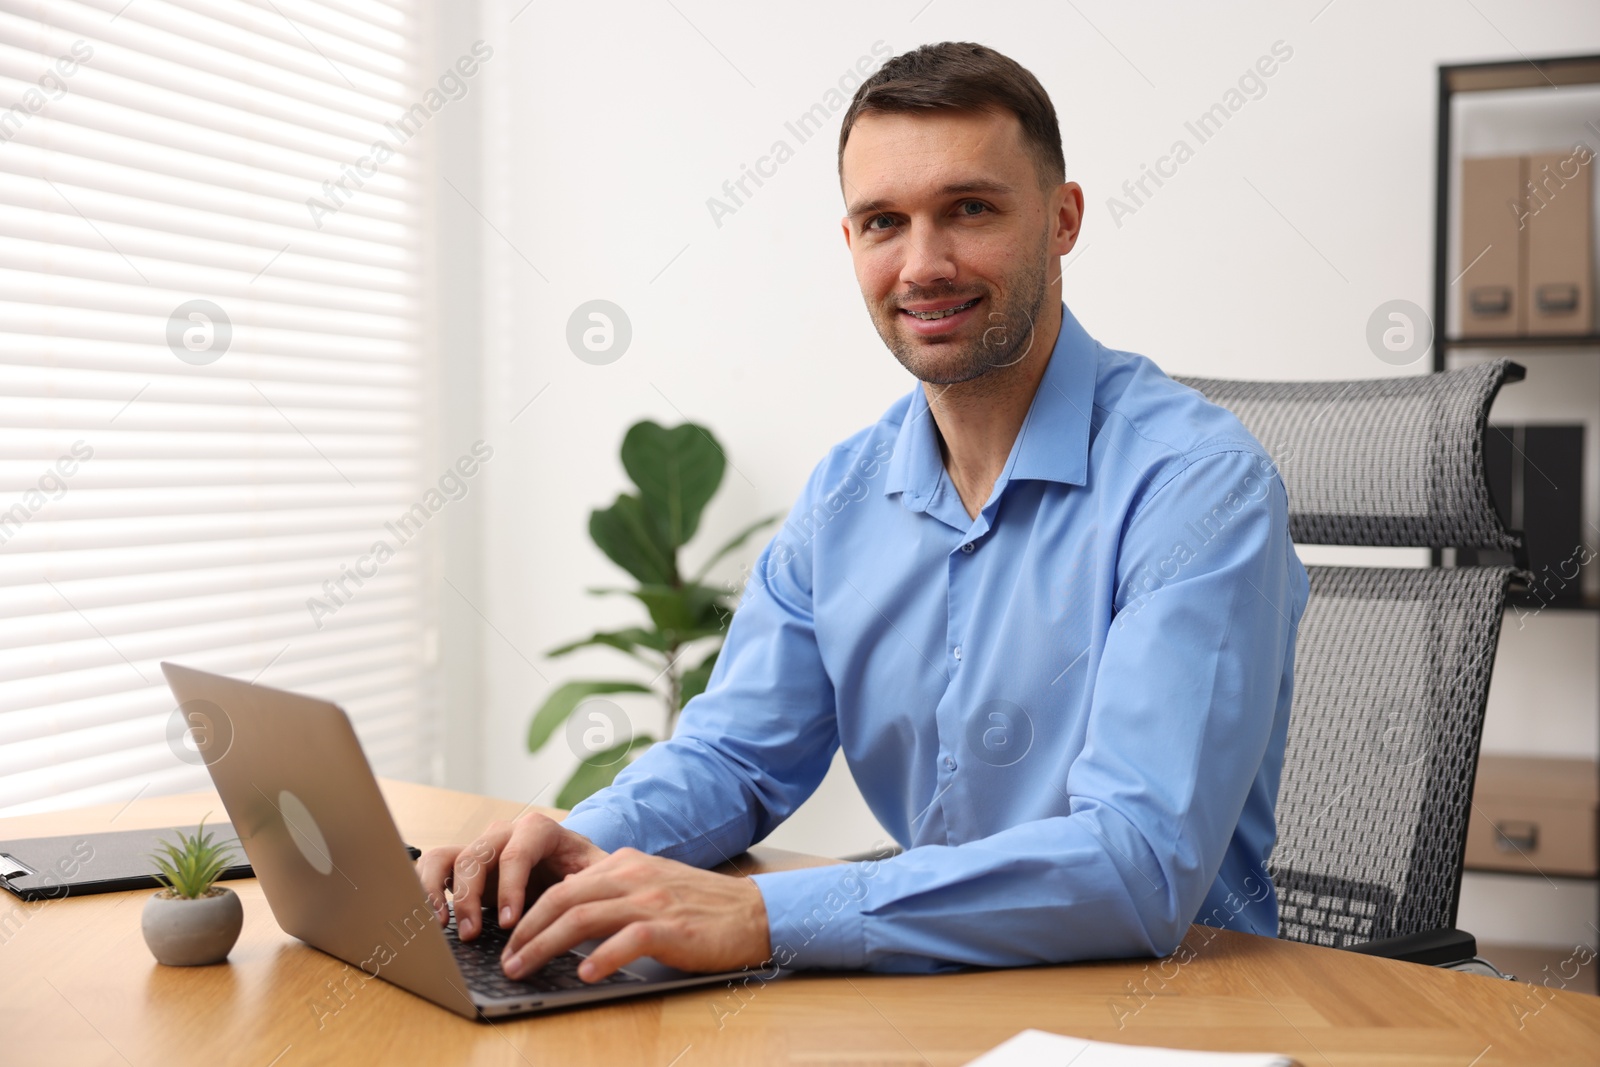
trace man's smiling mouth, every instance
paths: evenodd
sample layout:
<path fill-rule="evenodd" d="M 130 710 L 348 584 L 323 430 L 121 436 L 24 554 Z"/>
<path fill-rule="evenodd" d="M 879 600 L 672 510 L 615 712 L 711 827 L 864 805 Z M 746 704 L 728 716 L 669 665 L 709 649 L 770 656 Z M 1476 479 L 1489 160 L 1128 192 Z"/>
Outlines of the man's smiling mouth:
<path fill-rule="evenodd" d="M 976 305 L 981 298 L 974 298 L 966 302 L 939 309 L 925 310 L 914 310 L 907 308 L 901 308 L 903 312 L 923 321 L 933 321 L 953 315 Z"/>

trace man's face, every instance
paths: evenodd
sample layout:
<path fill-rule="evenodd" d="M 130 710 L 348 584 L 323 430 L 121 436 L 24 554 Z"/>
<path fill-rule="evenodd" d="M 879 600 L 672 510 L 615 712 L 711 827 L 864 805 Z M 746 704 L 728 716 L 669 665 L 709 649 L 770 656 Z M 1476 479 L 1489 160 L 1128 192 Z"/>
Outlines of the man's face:
<path fill-rule="evenodd" d="M 1020 361 L 1033 345 L 1033 326 L 1047 300 L 1059 301 L 1059 277 L 1054 265 L 1076 239 L 1077 217 L 1072 217 L 1068 235 L 1061 232 L 1063 201 L 1070 205 L 1075 184 L 1043 188 L 1016 116 L 1007 112 L 936 112 L 916 115 L 868 113 L 854 123 L 842 159 L 842 183 L 848 212 L 842 222 L 863 296 L 881 338 L 904 366 L 921 381 L 942 385 L 966 381 Z"/>

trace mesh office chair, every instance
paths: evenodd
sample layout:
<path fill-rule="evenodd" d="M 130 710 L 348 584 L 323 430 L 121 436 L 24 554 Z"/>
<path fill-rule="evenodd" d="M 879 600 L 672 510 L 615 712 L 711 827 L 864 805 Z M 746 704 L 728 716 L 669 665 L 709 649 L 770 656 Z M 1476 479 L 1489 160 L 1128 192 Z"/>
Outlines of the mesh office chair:
<path fill-rule="evenodd" d="M 1507 566 L 1405 568 L 1309 566 L 1310 596 L 1297 636 L 1293 703 L 1277 810 L 1279 837 L 1269 868 L 1279 894 L 1282 938 L 1428 963 L 1458 966 L 1476 955 L 1474 938 L 1455 930 L 1463 857 L 1485 707 L 1508 584 L 1520 572 Z M 1235 413 L 1272 455 L 1288 488 L 1291 536 L 1300 544 L 1485 549 L 1522 556 L 1520 537 L 1504 530 L 1490 496 L 1482 462 L 1487 411 L 1502 382 L 1521 380 L 1523 368 L 1501 359 L 1458 371 L 1369 381 L 1284 383 L 1178 379 Z"/>

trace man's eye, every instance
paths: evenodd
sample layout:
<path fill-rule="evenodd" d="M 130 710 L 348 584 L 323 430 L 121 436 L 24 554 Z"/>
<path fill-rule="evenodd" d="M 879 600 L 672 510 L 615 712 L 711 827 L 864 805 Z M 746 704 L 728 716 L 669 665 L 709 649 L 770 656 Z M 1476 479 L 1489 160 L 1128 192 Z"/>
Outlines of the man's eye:
<path fill-rule="evenodd" d="M 987 205 L 976 201 L 967 201 L 961 203 L 958 207 L 958 213 L 968 216 L 973 216 L 989 211 Z"/>
<path fill-rule="evenodd" d="M 893 220 L 887 215 L 876 215 L 865 221 L 864 228 L 868 230 L 878 230 L 880 231 L 893 228 L 894 224 Z M 883 225 L 876 225 L 881 222 Z"/>

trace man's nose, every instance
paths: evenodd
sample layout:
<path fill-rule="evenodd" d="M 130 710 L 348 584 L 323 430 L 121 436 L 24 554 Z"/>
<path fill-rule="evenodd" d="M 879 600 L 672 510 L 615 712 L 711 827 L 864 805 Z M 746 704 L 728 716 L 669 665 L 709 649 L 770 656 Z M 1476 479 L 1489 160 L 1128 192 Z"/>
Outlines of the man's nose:
<path fill-rule="evenodd" d="M 915 287 L 933 287 L 954 282 L 958 274 L 951 241 L 934 227 L 913 225 L 902 246 L 905 250 L 905 258 L 900 274 L 901 283 Z"/>

